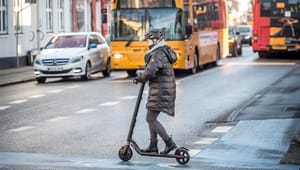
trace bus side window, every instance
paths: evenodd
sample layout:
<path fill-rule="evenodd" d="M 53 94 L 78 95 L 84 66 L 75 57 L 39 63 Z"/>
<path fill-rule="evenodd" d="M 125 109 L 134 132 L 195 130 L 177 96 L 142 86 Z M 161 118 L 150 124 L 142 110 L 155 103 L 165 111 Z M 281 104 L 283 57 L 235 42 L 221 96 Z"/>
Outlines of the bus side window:
<path fill-rule="evenodd" d="M 218 15 L 220 11 L 218 3 L 213 3 L 212 19 L 213 20 L 219 20 L 219 15 Z"/>
<path fill-rule="evenodd" d="M 262 0 L 261 3 L 261 13 L 260 11 L 262 17 L 263 16 L 270 16 L 271 10 L 270 12 L 271 8 L 271 2 L 268 0 Z"/>
<path fill-rule="evenodd" d="M 200 31 L 201 30 L 203 30 L 210 27 L 210 14 L 209 3 L 204 4 L 200 5 L 200 9 L 201 9 L 199 13 L 198 22 Z"/>

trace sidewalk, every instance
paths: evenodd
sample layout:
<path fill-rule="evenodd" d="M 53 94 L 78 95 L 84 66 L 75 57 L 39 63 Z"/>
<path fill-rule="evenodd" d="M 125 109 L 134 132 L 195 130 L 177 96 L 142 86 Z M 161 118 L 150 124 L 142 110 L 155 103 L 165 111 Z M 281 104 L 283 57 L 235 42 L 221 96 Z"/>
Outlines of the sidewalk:
<path fill-rule="evenodd" d="M 34 72 L 33 70 L 33 66 L 23 66 L 23 67 L 7 69 L 0 69 L 0 87 L 13 84 L 25 82 L 31 81 L 35 80 Z"/>
<path fill-rule="evenodd" d="M 300 132 L 300 66 L 296 66 L 288 73 L 270 86 L 256 94 L 251 102 L 244 105 L 234 117 L 228 121 L 238 122 L 234 127 L 215 143 L 210 146 L 201 152 L 195 157 L 200 163 L 203 168 L 204 165 L 208 169 L 218 169 L 225 166 L 231 169 L 285 169 L 300 169 L 300 144 L 293 140 L 295 135 Z"/>

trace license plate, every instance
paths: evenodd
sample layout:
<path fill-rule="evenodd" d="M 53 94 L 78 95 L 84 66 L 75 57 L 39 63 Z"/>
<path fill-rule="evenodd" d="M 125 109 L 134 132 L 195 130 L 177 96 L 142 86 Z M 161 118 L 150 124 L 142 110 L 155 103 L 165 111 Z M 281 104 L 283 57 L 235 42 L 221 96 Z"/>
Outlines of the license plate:
<path fill-rule="evenodd" d="M 280 45 L 279 45 L 272 46 L 272 49 L 279 50 L 286 50 L 288 48 L 286 46 Z"/>
<path fill-rule="evenodd" d="M 48 71 L 62 71 L 63 69 L 63 67 L 61 66 L 54 66 L 52 67 L 48 67 Z"/>

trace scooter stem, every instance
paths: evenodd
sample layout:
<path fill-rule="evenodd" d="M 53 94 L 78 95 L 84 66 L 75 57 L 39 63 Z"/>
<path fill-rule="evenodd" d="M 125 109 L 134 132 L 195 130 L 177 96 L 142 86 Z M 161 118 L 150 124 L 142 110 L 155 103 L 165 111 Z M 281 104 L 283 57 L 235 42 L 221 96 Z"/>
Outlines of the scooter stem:
<path fill-rule="evenodd" d="M 143 83 L 139 83 L 141 84 L 140 87 L 137 99 L 135 106 L 135 107 L 132 118 L 129 131 L 127 138 L 127 142 L 130 142 L 132 138 L 133 133 L 136 121 L 136 120 L 138 113 L 138 112 L 142 98 L 143 93 L 145 84 L 145 82 L 141 82 Z"/>

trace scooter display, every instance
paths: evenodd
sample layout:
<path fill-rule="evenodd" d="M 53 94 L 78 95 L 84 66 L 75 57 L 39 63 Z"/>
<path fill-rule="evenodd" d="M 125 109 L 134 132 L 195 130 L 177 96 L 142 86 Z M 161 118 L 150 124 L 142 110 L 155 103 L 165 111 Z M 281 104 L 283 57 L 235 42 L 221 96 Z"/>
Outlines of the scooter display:
<path fill-rule="evenodd" d="M 174 153 L 175 154 L 168 154 L 150 153 L 142 152 L 141 148 L 138 145 L 132 138 L 133 133 L 136 122 L 136 117 L 137 119 L 138 112 L 142 98 L 143 93 L 145 85 L 145 81 L 141 83 L 135 107 L 131 121 L 129 132 L 127 138 L 127 144 L 121 147 L 118 154 L 120 159 L 124 161 L 128 161 L 132 158 L 133 154 L 131 147 L 140 155 L 143 156 L 162 157 L 167 158 L 175 158 L 178 163 L 183 165 L 189 162 L 190 156 L 187 148 L 181 147 L 177 148 Z"/>

